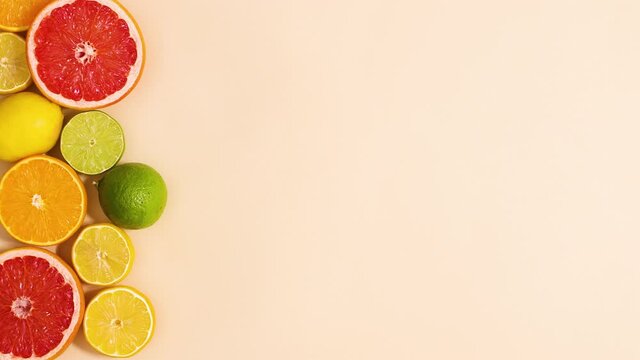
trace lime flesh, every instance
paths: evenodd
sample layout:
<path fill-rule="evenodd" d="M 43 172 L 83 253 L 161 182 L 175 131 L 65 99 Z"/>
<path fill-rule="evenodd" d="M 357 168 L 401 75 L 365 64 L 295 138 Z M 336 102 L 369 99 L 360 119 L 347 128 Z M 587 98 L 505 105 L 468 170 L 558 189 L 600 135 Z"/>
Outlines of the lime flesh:
<path fill-rule="evenodd" d="M 121 158 L 125 148 L 124 134 L 122 129 L 117 121 L 102 111 L 88 111 L 74 116 L 63 129 L 61 137 L 61 151 L 64 158 L 76 171 L 90 175 L 100 174 L 115 166 Z"/>

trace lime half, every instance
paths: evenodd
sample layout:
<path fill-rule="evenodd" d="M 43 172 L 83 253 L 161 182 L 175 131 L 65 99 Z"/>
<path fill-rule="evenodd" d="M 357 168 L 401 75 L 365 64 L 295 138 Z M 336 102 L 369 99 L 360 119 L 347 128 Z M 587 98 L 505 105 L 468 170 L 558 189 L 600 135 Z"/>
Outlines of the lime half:
<path fill-rule="evenodd" d="M 0 33 L 0 94 L 9 94 L 21 91 L 28 87 L 31 83 L 31 75 L 27 64 L 26 45 L 25 40 L 19 36 L 12 33 Z"/>
<path fill-rule="evenodd" d="M 61 137 L 61 151 L 64 158 L 76 171 L 90 175 L 100 174 L 115 166 L 122 156 L 125 146 L 123 130 L 117 121 L 102 111 L 88 111 L 74 116 L 63 129 Z"/>

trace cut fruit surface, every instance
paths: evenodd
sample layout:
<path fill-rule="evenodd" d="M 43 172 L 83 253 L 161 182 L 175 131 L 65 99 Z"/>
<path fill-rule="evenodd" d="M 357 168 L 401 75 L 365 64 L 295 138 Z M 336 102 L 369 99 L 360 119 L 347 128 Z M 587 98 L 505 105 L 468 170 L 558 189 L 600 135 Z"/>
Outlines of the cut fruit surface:
<path fill-rule="evenodd" d="M 125 146 L 123 130 L 116 120 L 105 113 L 100 111 L 88 111 L 74 116 L 63 129 L 61 137 L 61 151 L 64 158 L 76 171 L 90 175 L 100 174 L 116 165 L 122 156 Z"/>
<path fill-rule="evenodd" d="M 27 30 L 38 13 L 51 0 L 0 0 L 0 29 L 2 30 L 16 32 Z"/>
<path fill-rule="evenodd" d="M 72 261 L 75 269 L 81 279 L 87 283 L 97 285 L 113 285 L 123 280 L 131 270 L 135 256 L 134 247 L 128 235 L 122 230 L 111 224 L 99 224 L 86 227 L 80 232 L 72 250 Z"/>
<path fill-rule="evenodd" d="M 0 94 L 10 94 L 26 89 L 31 83 L 31 75 L 27 64 L 26 49 L 26 43 L 21 37 L 12 33 L 0 33 Z"/>
<path fill-rule="evenodd" d="M 43 94 L 53 101 L 63 106 L 76 109 L 96 109 L 115 103 L 127 95 L 136 85 L 141 75 L 144 63 L 144 49 L 142 35 L 136 23 L 127 11 L 118 2 L 111 0 L 54 0 L 37 15 L 27 37 L 27 48 L 28 60 L 34 81 Z"/>
<path fill-rule="evenodd" d="M 84 300 L 79 281 L 74 273 L 59 257 L 48 251 L 36 248 L 18 248 L 0 254 L 0 359 L 14 360 L 21 359 L 53 359 L 64 351 L 74 338 L 79 328 L 84 312 Z"/>
<path fill-rule="evenodd" d="M 86 191 L 82 182 L 73 169 L 63 162 L 54 158 L 44 155 L 37 155 L 22 160 L 9 169 L 0 182 L 0 221 L 10 235 L 20 241 L 28 244 L 44 246 L 57 244 L 62 242 L 74 234 L 82 224 L 86 215 L 87 203 Z"/>
<path fill-rule="evenodd" d="M 130 287 L 120 286 L 104 290 L 97 294 L 87 307 L 84 323 L 85 336 L 89 344 L 98 351 L 106 355 L 114 357 L 128 357 L 137 353 L 145 347 L 152 337 L 155 325 L 155 320 L 153 308 L 148 298 L 137 290 Z"/>

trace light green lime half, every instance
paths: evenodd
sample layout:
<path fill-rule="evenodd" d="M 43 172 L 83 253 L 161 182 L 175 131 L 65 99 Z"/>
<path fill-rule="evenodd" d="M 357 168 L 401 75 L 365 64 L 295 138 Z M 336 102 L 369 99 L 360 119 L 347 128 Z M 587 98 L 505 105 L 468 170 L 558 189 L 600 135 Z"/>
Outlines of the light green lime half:
<path fill-rule="evenodd" d="M 115 166 L 122 156 L 125 146 L 123 130 L 117 121 L 102 111 L 88 111 L 74 116 L 63 129 L 61 137 L 61 151 L 64 158 L 76 171 L 90 175 L 100 174 Z"/>

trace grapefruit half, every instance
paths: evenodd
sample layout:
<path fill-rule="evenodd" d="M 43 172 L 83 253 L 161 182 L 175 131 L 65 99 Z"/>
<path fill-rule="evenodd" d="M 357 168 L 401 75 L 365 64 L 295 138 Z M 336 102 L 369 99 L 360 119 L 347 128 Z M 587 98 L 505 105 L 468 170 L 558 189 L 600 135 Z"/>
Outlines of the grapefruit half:
<path fill-rule="evenodd" d="M 63 352 L 69 345 L 78 331 L 84 312 L 84 298 L 77 275 L 59 257 L 48 251 L 39 248 L 25 247 L 0 253 L 0 359 L 53 359 Z"/>
<path fill-rule="evenodd" d="M 37 15 L 27 35 L 27 58 L 34 82 L 44 95 L 54 102 L 62 106 L 80 110 L 97 109 L 116 103 L 131 92 L 139 80 L 144 66 L 145 54 L 142 34 L 136 22 L 126 9 L 115 0 L 54 0 Z"/>

